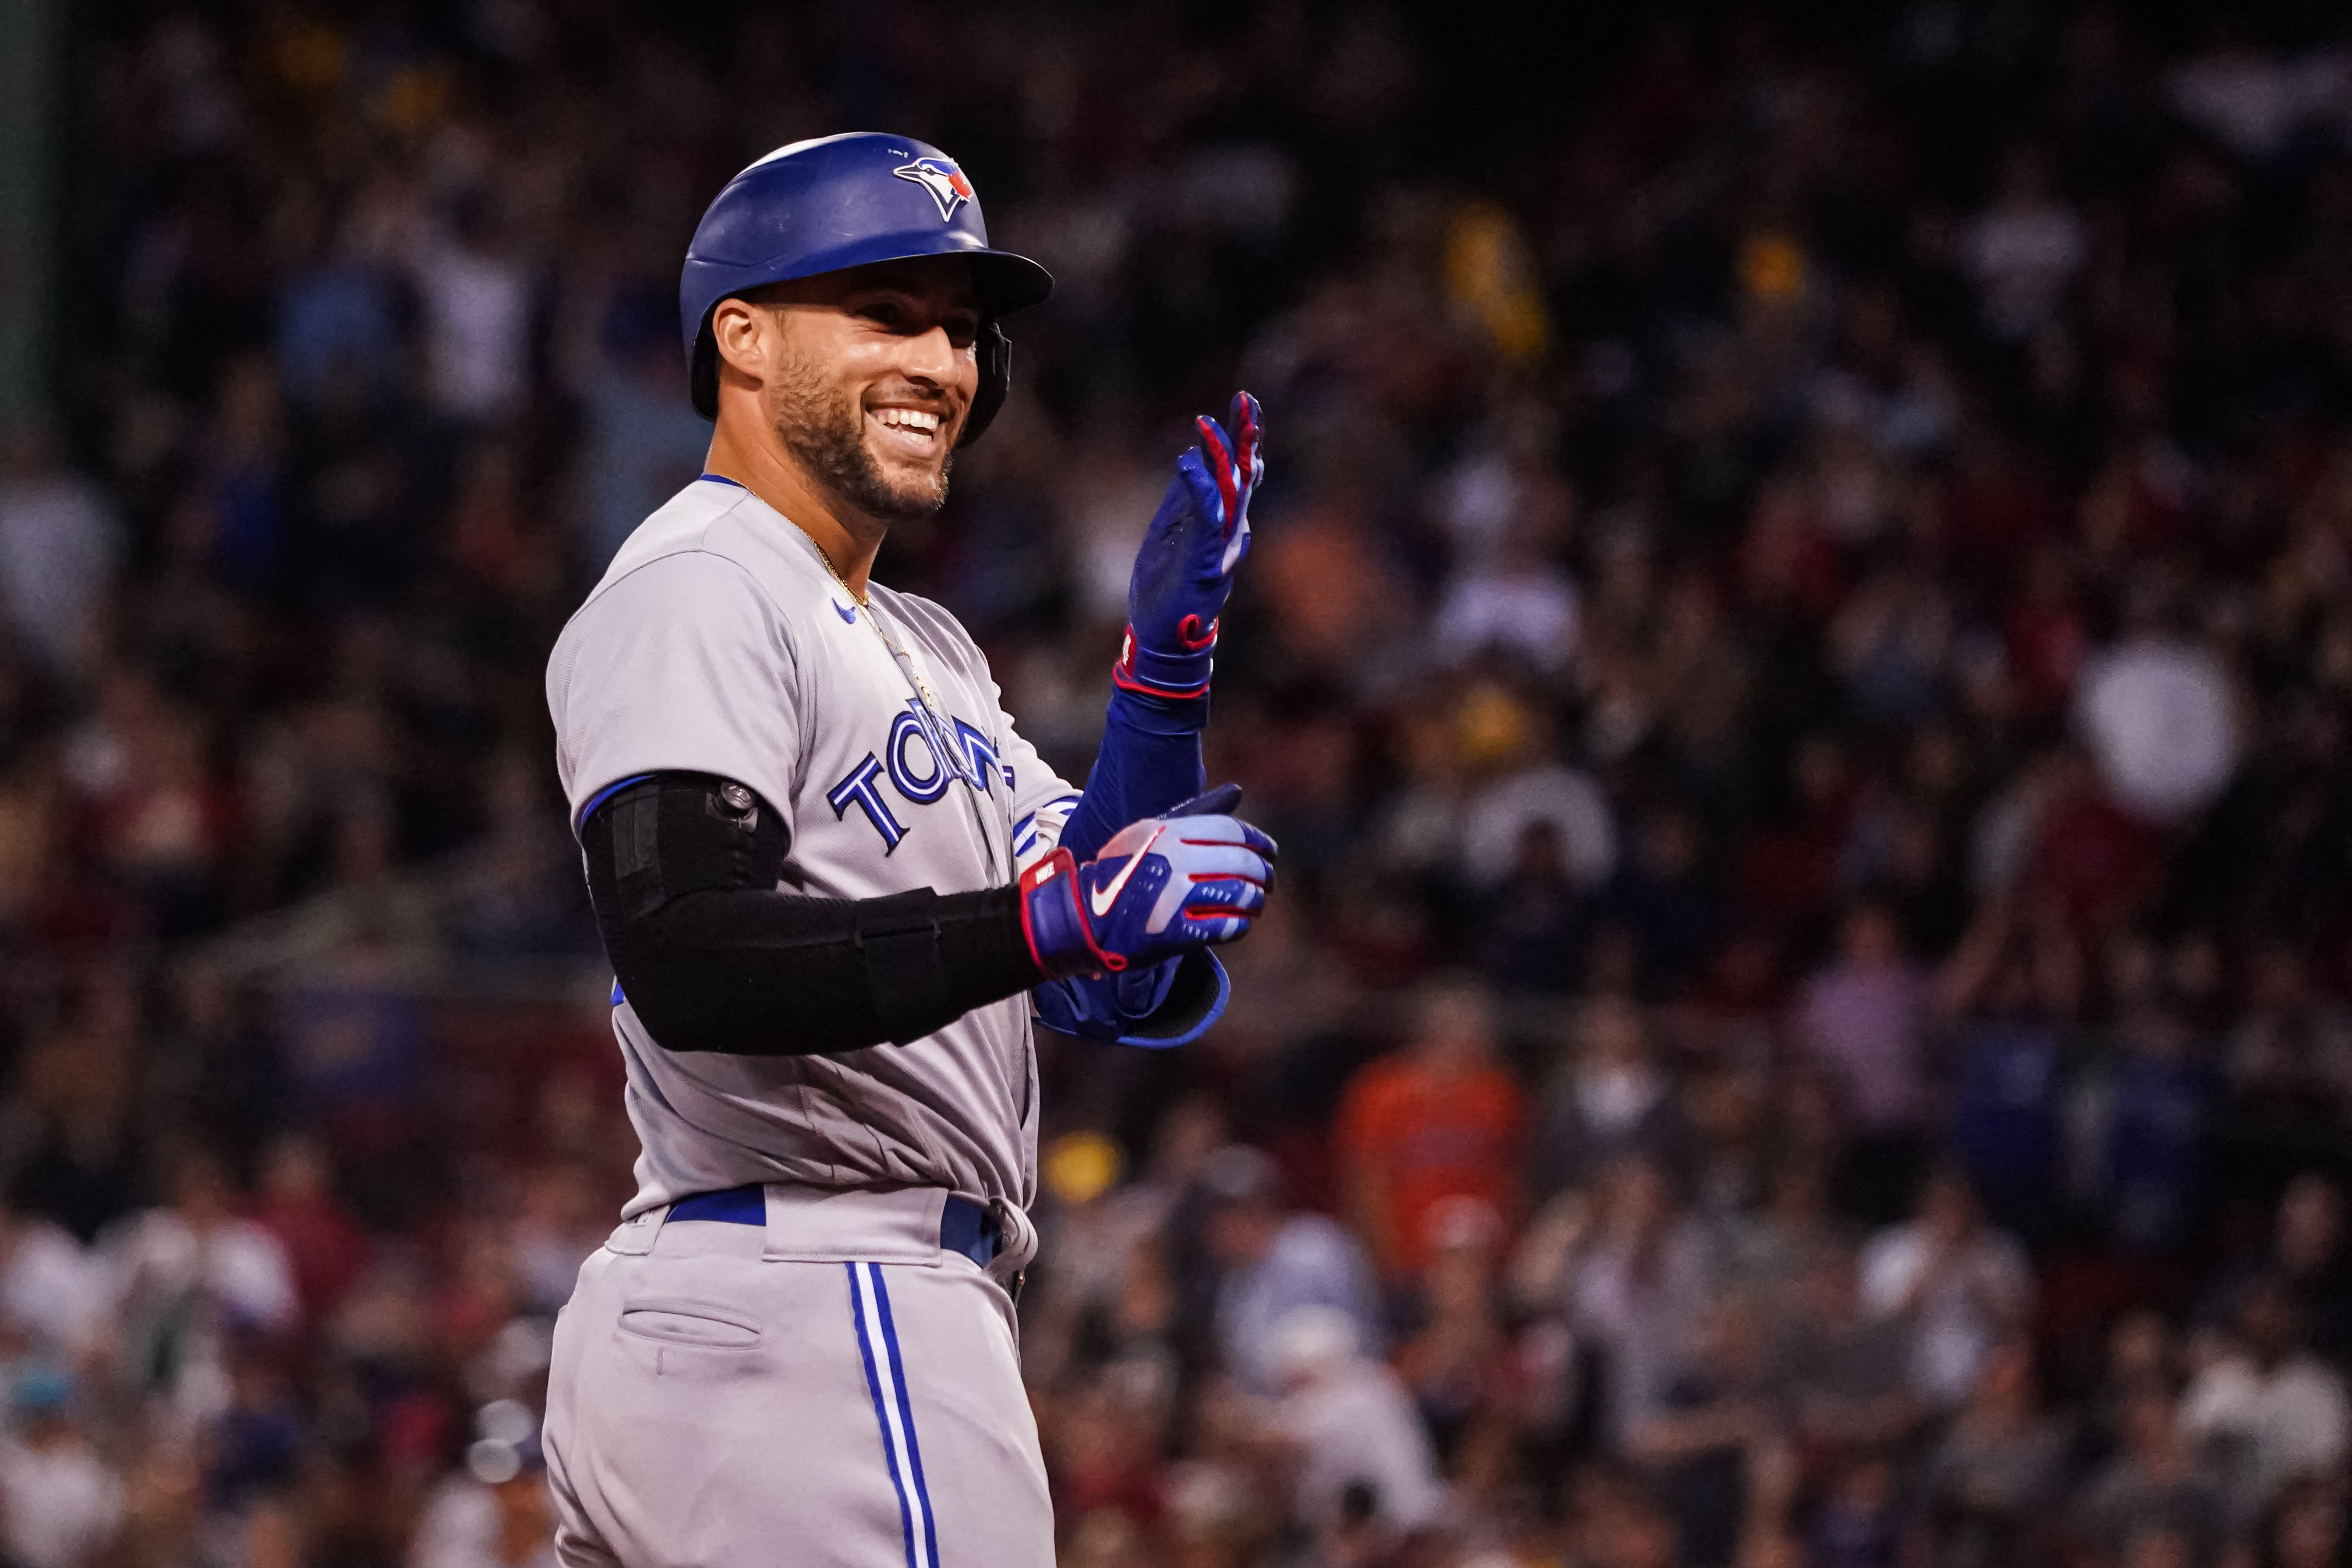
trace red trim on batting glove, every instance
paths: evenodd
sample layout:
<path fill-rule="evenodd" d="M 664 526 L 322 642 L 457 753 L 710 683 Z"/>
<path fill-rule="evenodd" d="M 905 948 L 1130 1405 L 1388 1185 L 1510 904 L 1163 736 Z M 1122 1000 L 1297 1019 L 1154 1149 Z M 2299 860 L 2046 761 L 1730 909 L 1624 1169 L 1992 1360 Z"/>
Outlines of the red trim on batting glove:
<path fill-rule="evenodd" d="M 1124 633 L 1121 655 L 1112 667 L 1111 673 L 1114 684 L 1122 689 L 1165 699 L 1181 700 L 1204 697 L 1210 691 L 1211 680 L 1204 680 L 1195 686 L 1181 689 L 1161 686 L 1144 680 L 1136 672 L 1137 644 L 1131 626 Z M 1205 647 L 1214 646 L 1217 623 L 1212 622 Z M 1197 617 L 1188 616 L 1187 621 L 1197 622 Z"/>
<path fill-rule="evenodd" d="M 1031 897 L 1035 888 L 1052 876 L 1061 875 L 1066 882 L 1074 883 L 1075 860 L 1068 851 L 1058 847 L 1020 875 L 1018 885 L 1020 894 L 1019 906 L 1024 941 L 1040 973 L 1058 979 L 1054 966 L 1046 962 L 1037 943 L 1032 918 Z"/>
<path fill-rule="evenodd" d="M 1129 965 L 1126 956 L 1107 951 L 1098 944 L 1084 912 L 1077 865 L 1070 850 L 1058 847 L 1023 873 L 1019 882 L 1021 913 L 1024 940 L 1039 971 L 1050 978 L 1058 979 L 1079 973 L 1123 972 Z M 1069 919 L 1098 967 L 1091 970 L 1083 964 L 1065 969 L 1047 960 L 1039 943 L 1033 922 L 1032 896 L 1050 880 L 1057 880 L 1068 900 Z"/>
<path fill-rule="evenodd" d="M 1133 677 L 1123 665 L 1114 665 L 1111 674 L 1115 685 L 1128 690 L 1165 699 L 1181 700 L 1197 699 L 1204 696 L 1210 691 L 1210 683 L 1204 682 L 1193 688 L 1179 689 L 1154 686 Z"/>
<path fill-rule="evenodd" d="M 1220 427 L 1208 416 L 1196 416 L 1196 426 L 1204 447 L 1213 454 L 1212 468 L 1223 505 L 1223 516 L 1218 521 L 1227 535 L 1237 523 L 1240 510 L 1238 498 L 1239 477 L 1233 454 Z"/>

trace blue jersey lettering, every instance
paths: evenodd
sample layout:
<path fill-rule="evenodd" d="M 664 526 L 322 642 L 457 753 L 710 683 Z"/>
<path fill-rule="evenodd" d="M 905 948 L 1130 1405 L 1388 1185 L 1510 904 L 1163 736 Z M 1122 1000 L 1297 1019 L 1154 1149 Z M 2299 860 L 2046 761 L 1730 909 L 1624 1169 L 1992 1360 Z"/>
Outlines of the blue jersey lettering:
<path fill-rule="evenodd" d="M 870 752 L 852 772 L 829 790 L 825 798 L 840 820 L 853 804 L 858 806 L 885 843 L 886 855 L 895 849 L 906 836 L 907 830 L 893 816 L 877 785 L 885 768 L 876 756 Z"/>
<path fill-rule="evenodd" d="M 897 714 L 885 748 L 887 773 L 894 786 L 910 803 L 925 805 L 943 796 L 953 776 L 946 759 L 942 758 L 919 714 L 913 710 Z M 910 743 L 919 743 L 919 754 L 928 761 L 924 773 L 919 773 L 909 765 L 908 752 Z"/>

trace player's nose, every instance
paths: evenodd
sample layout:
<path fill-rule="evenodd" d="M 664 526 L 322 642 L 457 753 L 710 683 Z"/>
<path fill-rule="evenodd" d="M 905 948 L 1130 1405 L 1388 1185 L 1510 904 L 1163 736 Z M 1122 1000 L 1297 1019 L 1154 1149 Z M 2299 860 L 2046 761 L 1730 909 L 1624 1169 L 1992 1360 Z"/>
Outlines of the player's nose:
<path fill-rule="evenodd" d="M 969 356 L 956 346 L 945 326 L 934 326 L 924 332 L 908 334 L 900 340 L 899 369 L 912 381 L 941 389 L 960 389 L 963 368 Z"/>

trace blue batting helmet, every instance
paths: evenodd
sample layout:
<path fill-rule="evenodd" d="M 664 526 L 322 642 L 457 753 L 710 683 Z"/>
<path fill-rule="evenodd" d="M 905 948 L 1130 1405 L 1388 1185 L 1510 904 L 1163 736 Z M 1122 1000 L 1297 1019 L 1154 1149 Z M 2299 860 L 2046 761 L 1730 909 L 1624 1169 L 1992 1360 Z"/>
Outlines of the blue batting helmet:
<path fill-rule="evenodd" d="M 709 328 L 710 313 L 720 300 L 768 284 L 871 263 L 935 255 L 967 256 L 984 319 L 979 341 L 980 384 L 958 445 L 975 440 L 1000 408 L 1010 384 L 1010 348 L 997 318 L 1045 300 L 1053 282 L 1045 268 L 1024 257 L 990 247 L 977 194 L 959 165 L 937 149 L 908 137 L 857 132 L 793 143 L 771 153 L 737 174 L 708 206 L 690 245 L 680 280 L 680 309 L 694 405 L 705 418 L 716 418 L 718 357 Z"/>

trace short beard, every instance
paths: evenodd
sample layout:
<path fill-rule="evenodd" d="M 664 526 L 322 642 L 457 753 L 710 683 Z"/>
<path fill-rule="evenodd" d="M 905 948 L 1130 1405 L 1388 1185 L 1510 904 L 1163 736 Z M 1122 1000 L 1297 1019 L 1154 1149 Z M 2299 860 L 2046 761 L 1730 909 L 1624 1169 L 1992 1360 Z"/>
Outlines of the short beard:
<path fill-rule="evenodd" d="M 934 482 L 908 488 L 893 484 L 864 443 L 862 411 L 854 402 L 843 405 L 817 365 L 795 358 L 775 384 L 770 411 L 779 439 L 815 481 L 857 510 L 887 522 L 916 521 L 937 512 L 947 500 L 952 457 L 942 462 Z"/>

